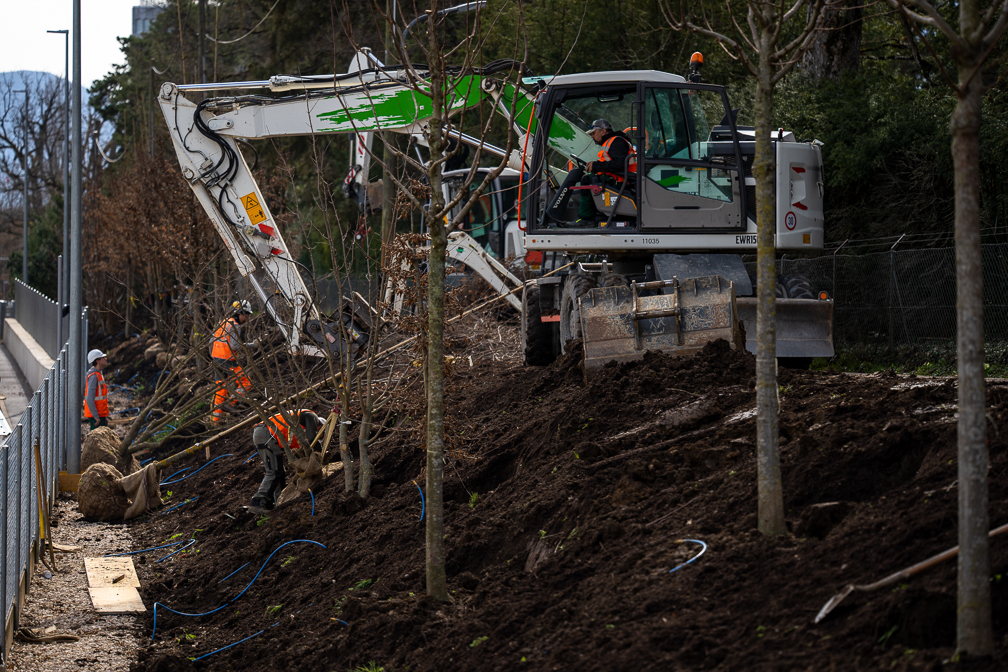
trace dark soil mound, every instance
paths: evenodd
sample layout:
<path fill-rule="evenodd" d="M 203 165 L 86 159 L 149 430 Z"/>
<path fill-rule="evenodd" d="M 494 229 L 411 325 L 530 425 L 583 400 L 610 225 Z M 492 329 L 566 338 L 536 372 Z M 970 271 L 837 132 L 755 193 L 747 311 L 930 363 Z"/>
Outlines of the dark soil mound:
<path fill-rule="evenodd" d="M 198 494 L 198 501 L 132 526 L 144 546 L 161 545 L 178 533 L 196 537 L 195 547 L 158 563 L 171 549 L 149 553 L 138 561 L 144 601 L 188 613 L 218 612 L 200 617 L 180 617 L 158 606 L 156 632 L 137 669 L 292 670 L 350 670 L 374 661 L 386 670 L 789 670 L 936 669 L 954 653 L 956 564 L 952 561 L 878 593 L 852 595 L 818 626 L 812 622 L 820 607 L 847 582 L 869 583 L 957 544 L 955 383 L 906 377 L 781 371 L 781 456 L 788 523 L 795 534 L 775 540 L 756 533 L 756 494 L 754 359 L 716 342 L 691 358 L 650 354 L 639 362 L 605 367 L 585 386 L 576 356 L 540 370 L 485 358 L 457 365 L 449 403 L 453 427 L 445 476 L 447 572 L 453 602 L 444 605 L 425 597 L 425 534 L 419 488 L 426 453 L 411 430 L 384 434 L 374 448 L 375 483 L 370 500 L 343 492 L 342 475 L 259 519 L 243 511 L 264 473 L 246 435 L 214 445 L 214 454 L 234 453 L 174 486 L 171 504 Z M 1008 522 L 1006 438 L 1008 387 L 990 385 L 991 524 Z M 996 638 L 1003 657 L 1008 629 L 1008 539 L 996 537 L 991 546 Z M 698 561 L 669 573 L 701 548 L 683 539 L 704 541 L 708 550 Z M 969 669 L 1004 669 L 1001 659 L 970 664 Z M 244 642 L 191 665 L 192 659 L 250 637 Z"/>

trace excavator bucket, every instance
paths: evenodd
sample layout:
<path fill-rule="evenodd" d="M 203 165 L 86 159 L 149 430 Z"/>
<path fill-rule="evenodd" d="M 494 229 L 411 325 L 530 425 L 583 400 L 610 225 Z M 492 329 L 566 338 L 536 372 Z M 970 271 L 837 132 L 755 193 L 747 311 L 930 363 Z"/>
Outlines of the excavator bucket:
<path fill-rule="evenodd" d="M 596 370 L 611 361 L 628 361 L 642 358 L 648 350 L 684 355 L 695 353 L 711 340 L 724 339 L 737 348 L 742 346 L 733 284 L 719 275 L 689 278 L 681 283 L 676 279 L 593 289 L 580 299 L 580 315 L 585 351 L 585 376 L 589 379 Z"/>
<path fill-rule="evenodd" d="M 801 358 L 830 357 L 834 356 L 833 339 L 833 313 L 834 305 L 832 300 L 800 299 L 776 298 L 776 356 L 780 358 Z M 739 316 L 745 329 L 746 349 L 755 354 L 756 348 L 756 323 L 757 299 L 753 297 L 741 297 L 736 300 Z"/>

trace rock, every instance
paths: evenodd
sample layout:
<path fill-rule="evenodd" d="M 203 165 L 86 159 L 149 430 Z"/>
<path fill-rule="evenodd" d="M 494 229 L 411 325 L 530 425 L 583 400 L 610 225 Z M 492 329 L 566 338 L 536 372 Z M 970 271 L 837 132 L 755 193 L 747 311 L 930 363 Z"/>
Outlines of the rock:
<path fill-rule="evenodd" d="M 846 517 L 850 509 L 849 503 L 838 501 L 814 504 L 806 508 L 802 513 L 801 519 L 794 532 L 799 536 L 812 537 L 824 539 L 830 531 Z"/>
<path fill-rule="evenodd" d="M 82 449 L 81 462 L 82 473 L 95 464 L 103 463 L 114 467 L 123 475 L 128 475 L 134 473 L 140 469 L 140 465 L 133 455 L 120 456 L 118 448 L 120 441 L 118 437 L 110 427 L 100 427 L 89 432 L 86 438 Z"/>
<path fill-rule="evenodd" d="M 130 502 L 119 482 L 121 475 L 113 466 L 97 462 L 85 470 L 81 477 L 77 494 L 79 511 L 86 519 L 106 521 L 122 521 Z"/>
<path fill-rule="evenodd" d="M 144 359 L 148 361 L 156 358 L 161 353 L 165 352 L 164 345 L 160 341 L 156 341 L 144 350 Z"/>

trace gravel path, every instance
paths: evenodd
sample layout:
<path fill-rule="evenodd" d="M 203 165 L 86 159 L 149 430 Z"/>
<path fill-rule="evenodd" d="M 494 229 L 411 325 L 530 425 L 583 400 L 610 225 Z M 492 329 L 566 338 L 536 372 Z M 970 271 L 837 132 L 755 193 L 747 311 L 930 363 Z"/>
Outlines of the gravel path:
<path fill-rule="evenodd" d="M 7 662 L 7 670 L 59 672 L 86 669 L 93 672 L 126 671 L 136 659 L 138 647 L 144 634 L 138 616 L 100 616 L 96 614 L 90 601 L 84 558 L 131 550 L 132 538 L 124 524 L 86 522 L 78 512 L 75 499 L 62 493 L 55 501 L 53 521 L 53 538 L 57 544 L 83 547 L 82 551 L 69 554 L 57 554 L 58 573 L 46 580 L 44 566 L 39 565 L 19 626 L 45 631 L 55 627 L 47 635 L 70 634 L 80 637 L 80 641 L 31 644 L 15 640 Z"/>

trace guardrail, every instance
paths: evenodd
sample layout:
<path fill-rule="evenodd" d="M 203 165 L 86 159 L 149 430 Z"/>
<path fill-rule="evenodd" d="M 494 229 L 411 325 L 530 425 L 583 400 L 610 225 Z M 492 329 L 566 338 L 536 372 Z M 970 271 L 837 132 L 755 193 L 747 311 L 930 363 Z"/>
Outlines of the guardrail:
<path fill-rule="evenodd" d="M 15 278 L 14 292 L 15 298 L 14 306 L 16 319 L 52 359 L 56 359 L 64 344 L 59 342 L 60 332 L 64 340 L 69 336 L 69 316 L 62 317 L 63 329 L 59 329 L 60 314 L 59 305 L 35 289 Z"/>

